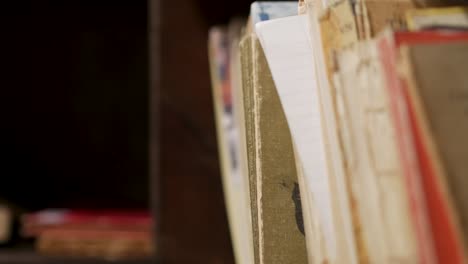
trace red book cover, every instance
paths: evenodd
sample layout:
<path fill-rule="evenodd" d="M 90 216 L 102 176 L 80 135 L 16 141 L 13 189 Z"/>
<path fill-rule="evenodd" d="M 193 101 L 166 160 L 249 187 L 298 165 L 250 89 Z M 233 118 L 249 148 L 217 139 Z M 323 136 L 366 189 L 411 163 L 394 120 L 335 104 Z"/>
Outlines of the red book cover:
<path fill-rule="evenodd" d="M 45 230 L 49 230 L 54 228 L 95 229 L 133 230 L 150 231 L 153 227 L 153 220 L 149 212 L 143 211 L 121 211 L 103 210 L 99 211 L 85 210 L 67 210 L 49 209 L 33 213 L 24 215 L 22 219 L 22 232 L 24 236 L 36 236 Z"/>
<path fill-rule="evenodd" d="M 385 74 L 388 94 L 396 131 L 396 135 L 399 146 L 401 161 L 407 184 L 410 200 L 414 225 L 417 233 L 421 263 L 454 263 L 464 263 L 463 243 L 459 239 L 459 235 L 451 217 L 450 207 L 436 176 L 427 148 L 422 137 L 422 132 L 417 120 L 405 83 L 400 77 L 397 71 L 397 64 L 398 50 L 401 45 L 405 45 L 429 43 L 444 43 L 460 41 L 468 41 L 468 33 L 456 32 L 424 31 L 426 32 L 387 32 L 382 36 L 378 38 L 378 45 Z"/>

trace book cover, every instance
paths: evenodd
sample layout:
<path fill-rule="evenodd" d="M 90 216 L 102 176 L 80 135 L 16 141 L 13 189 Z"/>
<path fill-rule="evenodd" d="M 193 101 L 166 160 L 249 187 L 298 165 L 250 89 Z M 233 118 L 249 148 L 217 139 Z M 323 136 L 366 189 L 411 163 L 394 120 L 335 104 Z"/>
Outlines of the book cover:
<path fill-rule="evenodd" d="M 438 255 L 439 263 L 464 263 L 466 259 L 466 229 L 468 205 L 462 187 L 467 184 L 465 175 L 468 169 L 466 162 L 468 154 L 463 138 L 468 130 L 468 125 L 466 121 L 466 83 L 467 79 L 464 69 L 464 62 L 468 55 L 468 46 L 466 41 L 457 43 L 439 44 L 413 44 L 402 48 L 402 69 L 403 85 L 407 90 L 408 105 L 413 132 L 416 136 L 416 149 L 426 185 L 433 186 L 430 197 L 440 199 L 434 203 L 428 200 L 428 211 L 438 213 L 436 218 L 434 214 L 431 219 L 434 230 L 435 243 Z"/>
<path fill-rule="evenodd" d="M 399 162 L 395 136 L 392 127 L 387 96 L 384 87 L 383 73 L 375 41 L 364 41 L 342 51 L 338 57 L 339 70 L 337 74 L 337 95 L 341 100 L 339 111 L 343 128 L 348 136 L 344 142 L 348 160 L 349 178 L 353 194 L 356 199 L 356 207 L 359 214 L 359 234 L 363 240 L 361 246 L 368 255 L 361 255 L 361 261 L 373 263 L 391 263 L 395 258 L 404 263 L 418 263 L 415 237 L 410 215 L 409 201 L 405 189 L 405 181 Z"/>
<path fill-rule="evenodd" d="M 409 30 L 415 31 L 429 29 L 439 29 L 460 30 L 464 30 L 468 29 L 468 8 L 463 6 L 455 7 L 450 7 L 429 8 L 415 9 L 411 9 L 406 12 L 406 19 Z"/>
<path fill-rule="evenodd" d="M 433 161 L 427 158 L 424 151 L 418 151 L 422 146 L 422 132 L 421 127 L 417 126 L 413 108 L 409 99 L 408 90 L 399 75 L 397 62 L 399 47 L 403 45 L 413 45 L 427 43 L 445 43 L 467 41 L 468 34 L 464 33 L 430 32 L 405 32 L 395 33 L 388 31 L 378 38 L 379 53 L 385 74 L 385 87 L 389 96 L 390 107 L 399 149 L 401 163 L 411 204 L 412 219 L 415 227 L 418 244 L 418 251 L 422 263 L 460 263 L 461 255 L 458 234 L 452 223 L 451 214 L 442 190 L 443 186 L 436 181 L 433 168 Z M 405 67 L 399 67 L 400 70 L 405 71 Z"/>

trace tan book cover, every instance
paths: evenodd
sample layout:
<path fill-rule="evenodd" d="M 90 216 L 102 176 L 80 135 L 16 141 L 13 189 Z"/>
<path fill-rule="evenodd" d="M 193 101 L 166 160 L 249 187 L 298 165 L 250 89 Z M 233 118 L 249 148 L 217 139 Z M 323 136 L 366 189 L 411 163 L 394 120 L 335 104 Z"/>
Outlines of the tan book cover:
<path fill-rule="evenodd" d="M 248 32 L 242 39 L 240 43 L 241 74 L 242 80 L 243 109 L 244 115 L 244 128 L 246 149 L 247 165 L 250 199 L 250 203 L 252 227 L 253 248 L 254 254 L 254 263 L 260 263 L 259 250 L 259 233 L 258 220 L 257 197 L 256 157 L 255 134 L 255 120 L 253 96 L 254 97 L 253 82 L 252 39 L 252 35 Z"/>
<path fill-rule="evenodd" d="M 252 34 L 245 37 L 241 42 L 241 56 L 244 99 L 244 108 L 250 187 L 255 256 L 256 263 L 307 263 L 307 254 L 303 229 L 301 205 L 297 174 L 290 133 L 267 62 L 260 44 L 256 36 Z"/>

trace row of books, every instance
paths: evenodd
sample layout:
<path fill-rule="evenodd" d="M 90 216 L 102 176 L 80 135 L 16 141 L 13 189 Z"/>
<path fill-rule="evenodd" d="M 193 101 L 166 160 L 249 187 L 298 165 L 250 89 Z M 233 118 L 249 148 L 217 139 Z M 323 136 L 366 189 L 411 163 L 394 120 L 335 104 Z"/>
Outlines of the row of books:
<path fill-rule="evenodd" d="M 307 0 L 298 2 L 256 2 L 252 4 L 249 19 L 235 18 L 229 25 L 213 27 L 209 35 L 209 51 L 219 150 L 226 204 L 237 263 L 451 263 L 465 263 L 468 259 L 466 245 L 468 237 L 468 200 L 463 191 L 468 183 L 468 100 L 468 8 L 460 6 L 444 7 L 442 2 L 399 0 L 384 1 L 366 0 L 357 1 L 341 0 L 330 3 L 326 1 Z"/>
<path fill-rule="evenodd" d="M 0 210 L 0 243 L 14 246 L 22 241 L 35 240 L 35 250 L 42 255 L 57 257 L 94 258 L 112 260 L 149 258 L 153 256 L 154 250 L 154 224 L 153 219 L 147 211 L 98 210 L 83 210 L 49 209 L 31 213 L 21 213 L 17 210 L 13 210 L 11 206 L 2 206 Z M 14 223 L 18 217 L 19 225 Z"/>

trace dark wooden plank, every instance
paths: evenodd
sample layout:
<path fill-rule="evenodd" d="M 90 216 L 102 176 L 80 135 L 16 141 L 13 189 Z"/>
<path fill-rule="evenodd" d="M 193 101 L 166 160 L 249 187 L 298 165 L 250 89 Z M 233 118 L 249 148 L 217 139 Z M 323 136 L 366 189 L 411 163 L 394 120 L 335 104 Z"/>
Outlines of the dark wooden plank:
<path fill-rule="evenodd" d="M 148 16 L 149 28 L 148 32 L 149 42 L 149 48 L 148 52 L 149 56 L 149 138 L 149 156 L 150 196 L 150 202 L 153 214 L 157 220 L 154 232 L 155 238 L 155 251 L 157 256 L 161 255 L 161 249 L 162 245 L 160 237 L 161 231 L 161 221 L 163 221 L 161 214 L 161 196 L 160 173 L 160 119 L 160 102 L 161 76 L 161 67 L 160 63 L 161 55 L 160 51 L 161 35 L 161 0 L 148 0 Z"/>
<path fill-rule="evenodd" d="M 208 62 L 207 47 L 207 36 L 208 26 L 197 2 L 188 0 L 181 1 L 161 0 L 161 11 L 156 15 L 161 16 L 160 62 L 161 72 L 160 109 L 161 113 L 160 156 L 160 196 L 161 206 L 158 220 L 160 224 L 161 253 L 163 257 L 163 263 L 201 263 L 205 264 L 234 263 L 232 250 L 226 216 L 218 161 Z"/>

